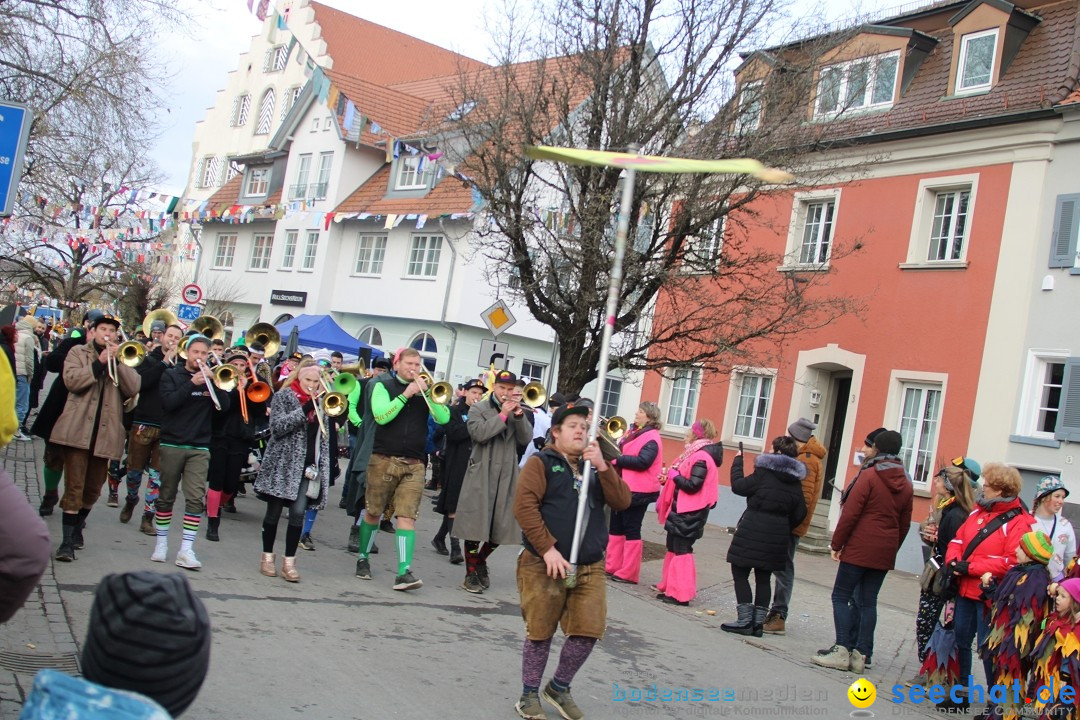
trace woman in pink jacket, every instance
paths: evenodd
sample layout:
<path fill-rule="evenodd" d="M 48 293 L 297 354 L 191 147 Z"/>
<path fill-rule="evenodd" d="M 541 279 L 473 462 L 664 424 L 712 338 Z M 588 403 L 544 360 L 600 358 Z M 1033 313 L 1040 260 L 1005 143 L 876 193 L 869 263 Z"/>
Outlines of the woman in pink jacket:
<path fill-rule="evenodd" d="M 611 515 L 605 565 L 605 572 L 614 582 L 634 584 L 639 581 L 643 545 L 641 537 L 641 527 L 647 507 L 658 499 L 660 492 L 660 475 L 663 464 L 660 432 L 660 410 L 656 403 L 642 402 L 636 413 L 633 424 L 620 441 L 621 455 L 611 462 L 632 491 L 631 506 L 623 511 L 613 511 Z"/>
<path fill-rule="evenodd" d="M 665 603 L 686 606 L 696 593 L 696 568 L 693 552 L 693 543 L 702 536 L 710 509 L 716 505 L 718 498 L 718 469 L 723 459 L 723 447 L 716 441 L 717 431 L 711 420 L 703 419 L 694 423 L 688 434 L 685 449 L 672 465 L 657 504 L 658 519 L 667 532 L 667 551 L 664 561 L 661 582 L 654 588 L 658 591 L 657 598 Z"/>

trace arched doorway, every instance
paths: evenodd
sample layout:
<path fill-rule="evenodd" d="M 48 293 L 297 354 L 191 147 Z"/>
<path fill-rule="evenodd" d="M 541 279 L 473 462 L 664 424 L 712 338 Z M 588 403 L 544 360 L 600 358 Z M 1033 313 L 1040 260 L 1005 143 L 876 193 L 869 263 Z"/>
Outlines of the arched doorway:
<path fill-rule="evenodd" d="M 435 339 L 430 333 L 422 332 L 416 335 L 410 342 L 409 347 L 419 351 L 423 363 L 428 372 L 434 374 L 437 363 L 437 344 Z"/>

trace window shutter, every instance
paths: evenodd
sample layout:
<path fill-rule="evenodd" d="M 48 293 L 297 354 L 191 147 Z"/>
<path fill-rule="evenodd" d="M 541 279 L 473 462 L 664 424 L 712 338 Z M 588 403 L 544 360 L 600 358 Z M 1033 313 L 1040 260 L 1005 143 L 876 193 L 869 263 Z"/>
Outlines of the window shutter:
<path fill-rule="evenodd" d="M 1074 266 L 1078 231 L 1080 227 L 1080 194 L 1065 194 L 1057 196 L 1052 234 L 1049 267 L 1054 268 L 1070 268 Z"/>
<path fill-rule="evenodd" d="M 1073 442 L 1080 442 L 1080 358 L 1073 357 L 1067 360 L 1064 374 L 1061 399 L 1061 405 L 1056 429 L 1054 435 L 1055 439 Z"/>

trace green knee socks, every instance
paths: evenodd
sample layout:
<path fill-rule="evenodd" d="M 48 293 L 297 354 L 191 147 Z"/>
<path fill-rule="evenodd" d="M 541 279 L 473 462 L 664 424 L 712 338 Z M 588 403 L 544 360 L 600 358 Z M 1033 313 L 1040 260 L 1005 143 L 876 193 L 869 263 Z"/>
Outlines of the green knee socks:
<path fill-rule="evenodd" d="M 415 530 L 405 530 L 398 528 L 395 533 L 398 559 L 398 567 L 397 574 L 401 575 L 408 571 L 411 566 L 411 561 L 415 543 Z"/>
<path fill-rule="evenodd" d="M 62 470 L 54 470 L 47 467 L 43 469 L 43 477 L 44 479 L 46 492 L 52 493 L 56 491 L 61 480 L 63 472 Z"/>

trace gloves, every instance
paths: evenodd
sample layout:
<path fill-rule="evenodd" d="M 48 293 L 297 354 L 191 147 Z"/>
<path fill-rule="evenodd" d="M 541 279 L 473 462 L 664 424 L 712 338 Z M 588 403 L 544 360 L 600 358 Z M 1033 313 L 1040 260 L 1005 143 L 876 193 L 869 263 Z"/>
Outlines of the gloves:
<path fill-rule="evenodd" d="M 953 561 L 950 565 L 953 574 L 960 576 L 966 576 L 969 572 L 969 561 Z"/>

